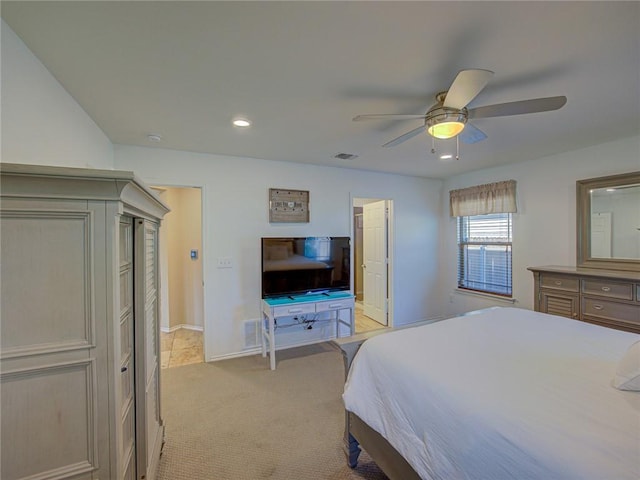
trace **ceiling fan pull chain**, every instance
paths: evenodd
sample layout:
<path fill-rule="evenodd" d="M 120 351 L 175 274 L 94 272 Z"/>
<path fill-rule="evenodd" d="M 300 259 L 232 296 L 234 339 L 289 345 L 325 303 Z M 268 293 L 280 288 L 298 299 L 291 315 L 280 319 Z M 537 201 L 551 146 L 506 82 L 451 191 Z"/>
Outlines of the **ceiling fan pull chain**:
<path fill-rule="evenodd" d="M 435 137 L 432 136 L 431 138 L 432 140 L 432 146 L 431 153 L 434 154 L 436 153 L 435 144 Z"/>
<path fill-rule="evenodd" d="M 459 160 L 459 135 L 457 135 L 456 138 L 456 160 Z"/>

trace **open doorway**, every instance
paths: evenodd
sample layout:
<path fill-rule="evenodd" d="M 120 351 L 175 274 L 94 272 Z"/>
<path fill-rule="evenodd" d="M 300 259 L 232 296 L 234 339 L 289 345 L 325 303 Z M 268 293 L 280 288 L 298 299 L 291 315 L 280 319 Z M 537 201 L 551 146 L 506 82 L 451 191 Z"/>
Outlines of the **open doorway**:
<path fill-rule="evenodd" d="M 356 297 L 356 333 L 391 326 L 391 307 L 392 303 L 390 283 L 392 260 L 390 244 L 391 230 L 392 201 L 388 199 L 355 197 L 352 204 L 353 212 L 354 290 Z"/>
<path fill-rule="evenodd" d="M 204 362 L 203 268 L 202 259 L 202 193 L 199 187 L 158 186 L 154 187 L 171 210 L 164 218 L 160 230 L 161 298 L 160 312 L 161 340 L 161 368 L 169 368 L 189 364 Z"/>

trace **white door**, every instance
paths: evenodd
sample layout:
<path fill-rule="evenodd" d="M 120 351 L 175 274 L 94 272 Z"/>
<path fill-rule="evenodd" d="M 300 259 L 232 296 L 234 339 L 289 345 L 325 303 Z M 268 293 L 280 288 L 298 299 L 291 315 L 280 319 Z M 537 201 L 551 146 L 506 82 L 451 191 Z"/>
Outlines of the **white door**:
<path fill-rule="evenodd" d="M 611 240 L 612 234 L 611 215 L 610 211 L 605 213 L 596 213 L 591 215 L 591 250 L 590 254 L 592 258 L 611 258 L 612 251 Z"/>
<path fill-rule="evenodd" d="M 388 275 L 387 268 L 387 202 L 383 200 L 363 205 L 363 258 L 364 262 L 363 271 L 364 278 L 363 283 L 364 296 L 363 305 L 365 315 L 384 325 L 388 325 L 387 306 L 387 279 Z"/>

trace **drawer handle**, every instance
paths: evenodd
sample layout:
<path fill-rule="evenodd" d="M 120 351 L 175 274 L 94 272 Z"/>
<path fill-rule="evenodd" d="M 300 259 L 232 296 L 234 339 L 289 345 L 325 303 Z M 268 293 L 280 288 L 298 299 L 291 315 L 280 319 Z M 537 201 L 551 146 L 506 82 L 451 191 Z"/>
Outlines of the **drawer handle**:
<path fill-rule="evenodd" d="M 593 307 L 596 310 L 603 310 L 604 308 L 603 306 L 598 304 L 594 304 Z"/>
<path fill-rule="evenodd" d="M 612 289 L 611 288 L 607 286 L 603 286 L 602 288 L 601 286 L 602 291 L 608 292 Z"/>
<path fill-rule="evenodd" d="M 330 303 L 329 308 L 338 308 L 342 306 L 343 305 L 339 303 L 337 304 L 331 304 Z"/>
<path fill-rule="evenodd" d="M 289 309 L 288 312 L 291 313 L 301 313 L 303 310 L 299 308 L 295 309 Z"/>
<path fill-rule="evenodd" d="M 553 283 L 555 283 L 555 285 L 560 286 L 562 285 L 562 282 L 557 280 Z"/>

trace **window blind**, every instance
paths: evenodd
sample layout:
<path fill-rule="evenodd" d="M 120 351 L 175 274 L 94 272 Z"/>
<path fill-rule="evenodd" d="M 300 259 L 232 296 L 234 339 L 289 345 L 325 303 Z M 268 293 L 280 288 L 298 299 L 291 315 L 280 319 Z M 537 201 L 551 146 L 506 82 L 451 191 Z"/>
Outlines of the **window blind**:
<path fill-rule="evenodd" d="M 458 287 L 508 296 L 512 296 L 512 225 L 510 212 L 475 216 L 458 216 Z"/>

